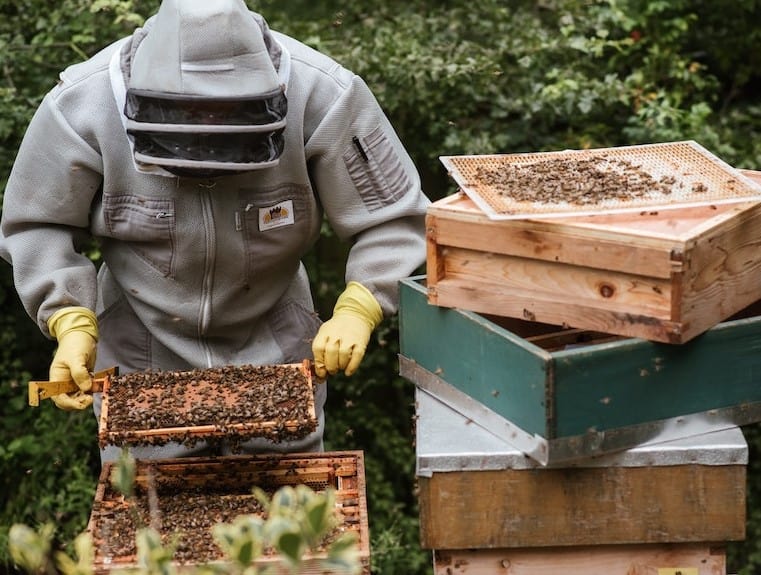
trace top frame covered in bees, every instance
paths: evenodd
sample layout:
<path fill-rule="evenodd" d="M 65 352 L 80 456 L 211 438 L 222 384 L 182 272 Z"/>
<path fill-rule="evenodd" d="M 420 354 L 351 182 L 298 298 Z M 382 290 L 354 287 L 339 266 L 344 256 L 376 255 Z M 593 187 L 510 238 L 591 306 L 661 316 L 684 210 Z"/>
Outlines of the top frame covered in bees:
<path fill-rule="evenodd" d="M 697 203 L 687 207 L 579 215 L 557 218 L 537 217 L 495 220 L 477 206 L 467 193 L 461 192 L 433 203 L 427 211 L 427 265 L 428 297 L 430 304 L 667 343 L 683 344 L 761 298 L 761 201 L 718 203 Z M 738 171 L 737 189 L 742 181 L 761 181 L 760 172 Z"/>
<path fill-rule="evenodd" d="M 101 446 L 160 445 L 173 441 L 184 443 L 223 437 L 232 441 L 241 441 L 256 437 L 264 437 L 276 442 L 303 438 L 317 428 L 317 422 L 310 362 L 306 361 L 300 364 L 224 366 L 215 368 L 180 371 L 157 371 L 135 372 L 107 378 L 103 387 L 103 400 L 99 426 L 99 442 Z"/>
<path fill-rule="evenodd" d="M 743 202 L 761 199 L 761 186 L 693 141 L 685 141 L 620 147 L 533 153 L 453 156 L 445 156 L 440 159 L 462 191 L 492 219 L 511 219 L 628 212 L 646 209 L 667 209 L 699 205 Z"/>

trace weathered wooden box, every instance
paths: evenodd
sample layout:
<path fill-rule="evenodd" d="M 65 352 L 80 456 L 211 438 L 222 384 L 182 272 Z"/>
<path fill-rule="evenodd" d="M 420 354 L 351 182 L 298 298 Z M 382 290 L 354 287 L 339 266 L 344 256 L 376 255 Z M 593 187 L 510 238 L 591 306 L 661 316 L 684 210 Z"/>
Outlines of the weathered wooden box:
<path fill-rule="evenodd" d="M 564 462 L 628 448 L 648 442 L 664 441 L 761 421 L 761 317 L 754 316 L 723 322 L 686 344 L 672 345 L 635 338 L 612 338 L 606 334 L 573 330 L 536 322 L 482 315 L 474 312 L 430 305 L 424 276 L 402 280 L 400 287 L 400 374 L 541 463 Z"/>
<path fill-rule="evenodd" d="M 335 490 L 337 511 L 340 518 L 339 531 L 351 530 L 358 534 L 359 555 L 365 575 L 370 574 L 370 555 L 363 453 L 358 451 L 316 453 L 227 456 L 223 457 L 138 460 L 135 492 L 138 512 L 143 524 L 157 527 L 165 540 L 170 543 L 173 534 L 180 536 L 173 563 L 180 568 L 204 565 L 220 565 L 224 557 L 211 536 L 211 527 L 219 522 L 231 523 L 238 515 L 263 513 L 251 491 L 255 485 L 271 493 L 283 486 L 306 485 L 316 491 Z M 111 486 L 110 477 L 114 463 L 106 463 L 102 469 L 88 526 L 95 544 L 95 573 L 105 573 L 137 567 L 135 540 L 135 507 Z M 321 562 L 326 554 L 320 552 L 306 555 L 301 573 L 314 575 L 327 573 Z M 268 567 L 278 574 L 291 572 L 280 562 L 279 557 L 270 551 L 256 563 L 258 567 Z"/>
<path fill-rule="evenodd" d="M 635 212 L 547 218 L 493 220 L 462 191 L 433 203 L 427 214 L 428 253 L 427 257 L 428 299 L 432 304 L 669 343 L 684 343 L 761 298 L 761 202 L 707 204 L 675 209 L 645 209 Z M 759 179 L 759 172 L 742 172 L 750 181 Z"/>
<path fill-rule="evenodd" d="M 509 558 L 513 567 L 516 558 L 542 560 L 543 554 L 552 557 L 560 568 L 560 556 L 583 547 L 587 552 L 587 568 L 595 554 L 612 553 L 611 546 L 636 546 L 618 555 L 631 558 L 644 545 L 720 544 L 745 538 L 747 445 L 740 429 L 734 428 L 655 445 L 643 446 L 565 466 L 543 467 L 500 438 L 478 425 L 420 388 L 416 392 L 416 454 L 422 547 L 439 551 L 441 564 L 444 556 L 471 555 L 470 567 L 474 568 L 475 558 Z M 548 548 L 565 548 L 562 553 Z"/>

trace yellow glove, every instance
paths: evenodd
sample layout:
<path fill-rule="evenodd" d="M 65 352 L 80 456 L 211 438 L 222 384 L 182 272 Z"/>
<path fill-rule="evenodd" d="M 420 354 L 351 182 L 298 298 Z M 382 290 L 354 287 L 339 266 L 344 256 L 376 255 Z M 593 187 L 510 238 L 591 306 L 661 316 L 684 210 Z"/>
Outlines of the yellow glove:
<path fill-rule="evenodd" d="M 357 282 L 349 282 L 343 293 L 339 296 L 331 319 L 322 324 L 312 343 L 315 365 L 315 372 L 318 377 L 325 378 L 328 373 L 334 374 L 341 370 L 348 376 L 352 375 L 358 367 L 364 355 L 371 333 L 383 318 L 381 307 L 369 290 Z"/>
<path fill-rule="evenodd" d="M 73 394 L 59 394 L 51 398 L 58 408 L 68 411 L 85 409 L 90 406 L 93 400 L 92 395 L 85 393 L 92 388 L 91 372 L 95 363 L 98 332 L 95 314 L 87 308 L 79 307 L 66 307 L 57 312 L 47 321 L 50 334 L 58 340 L 58 346 L 49 370 L 49 381 L 62 381 L 73 380 L 81 390 Z"/>

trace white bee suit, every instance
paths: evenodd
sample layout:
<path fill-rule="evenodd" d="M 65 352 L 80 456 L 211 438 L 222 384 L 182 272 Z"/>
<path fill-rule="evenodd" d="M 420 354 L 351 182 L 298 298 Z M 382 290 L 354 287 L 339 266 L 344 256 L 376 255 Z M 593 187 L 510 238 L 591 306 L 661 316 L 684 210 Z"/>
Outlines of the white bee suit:
<path fill-rule="evenodd" d="M 158 14 L 130 36 L 111 45 L 87 61 L 67 68 L 37 110 L 24 138 L 5 191 L 0 252 L 13 266 L 15 283 L 24 306 L 47 336 L 50 315 L 70 305 L 96 310 L 100 334 L 97 369 L 118 365 L 122 372 L 149 369 L 184 369 L 232 364 L 293 364 L 311 356 L 310 342 L 320 323 L 315 313 L 308 278 L 300 260 L 318 239 L 324 216 L 338 236 L 352 243 L 346 266 L 346 281 L 358 281 L 372 293 L 387 316 L 397 310 L 397 281 L 413 273 L 425 258 L 424 216 L 427 205 L 415 167 L 369 89 L 359 77 L 296 40 L 270 30 L 260 15 L 248 11 L 242 1 L 194 2 L 165 0 Z M 232 131 L 255 133 L 252 145 L 262 148 L 229 161 L 237 150 L 223 150 L 224 159 L 214 165 L 217 149 L 180 139 L 187 150 L 203 149 L 212 159 L 189 160 L 202 177 L 183 171 L 188 165 L 164 165 L 160 156 L 137 155 L 135 143 L 155 120 L 137 120 L 138 132 L 131 132 L 125 110 L 130 91 L 160 99 L 178 89 L 192 90 L 179 95 L 206 101 L 232 96 L 267 109 L 263 125 L 236 127 Z M 166 38 L 202 44 L 172 53 L 195 58 L 161 66 L 141 76 L 132 66 L 149 60 L 151 46 L 167 57 Z M 162 35 L 160 42 L 148 43 L 161 23 L 182 17 L 179 6 L 200 10 L 191 34 Z M 319 448 L 323 426 L 312 436 L 297 444 L 256 446 L 290 451 Z M 80 249 L 91 236 L 99 241 L 103 262 L 98 270 Z M 266 50 L 252 58 L 218 51 L 231 44 L 244 52 L 250 35 L 256 36 L 251 44 Z M 212 42 L 211 22 L 233 27 Z M 318 411 L 322 422 L 325 385 L 318 385 Z M 288 102 L 284 123 L 273 118 L 286 97 Z M 210 17 L 211 8 L 230 11 L 237 17 Z M 144 148 L 153 153 L 166 153 L 151 141 Z M 198 62 L 207 52 L 214 55 L 202 67 Z M 164 91 L 151 87 L 166 79 Z"/>

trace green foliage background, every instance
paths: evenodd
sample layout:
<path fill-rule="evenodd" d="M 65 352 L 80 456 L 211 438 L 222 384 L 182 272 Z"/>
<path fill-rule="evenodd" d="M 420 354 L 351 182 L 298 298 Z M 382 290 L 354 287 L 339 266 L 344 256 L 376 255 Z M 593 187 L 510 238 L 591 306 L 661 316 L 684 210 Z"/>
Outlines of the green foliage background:
<path fill-rule="evenodd" d="M 273 28 L 290 34 L 331 55 L 364 78 L 382 103 L 422 173 L 425 192 L 434 200 L 454 190 L 438 162 L 439 155 L 540 151 L 694 139 L 736 167 L 761 169 L 761 27 L 761 1 L 655 0 L 467 0 L 389 0 L 372 2 L 250 0 L 249 5 L 265 14 Z M 60 545 L 67 545 L 86 524 L 99 465 L 95 441 L 95 419 L 89 414 L 63 414 L 49 404 L 35 410 L 26 407 L 26 382 L 30 377 L 45 379 L 52 348 L 21 309 L 13 289 L 10 267 L 1 265 L 0 280 L 0 570 L 11 571 L 6 542 L 8 527 L 17 521 L 35 525 L 51 519 L 57 524 Z M 366 454 L 374 569 L 378 574 L 421 574 L 431 572 L 429 553 L 419 548 L 414 473 L 413 388 L 396 374 L 397 330 L 394 318 L 380 326 L 358 375 L 331 380 L 326 446 L 331 449 L 363 449 Z M 130 31 L 159 6 L 157 0 L 28 0 L 22 3 L 0 0 L 0 191 L 4 186 L 24 129 L 43 94 L 53 85 L 60 70 Z M 744 429 L 750 446 L 747 541 L 730 545 L 730 571 L 747 575 L 761 571 L 761 463 L 758 425 Z M 326 317 L 343 282 L 342 269 L 345 250 L 328 231 L 309 258 L 315 296 Z"/>

